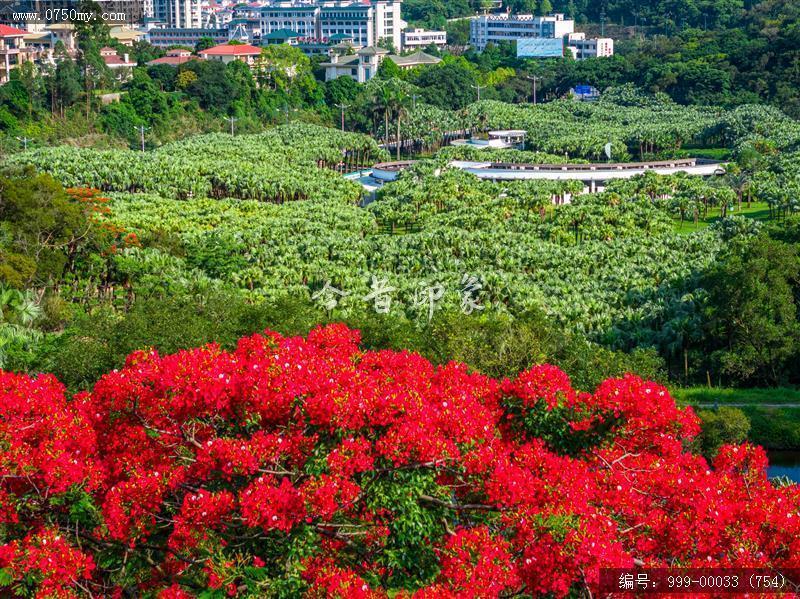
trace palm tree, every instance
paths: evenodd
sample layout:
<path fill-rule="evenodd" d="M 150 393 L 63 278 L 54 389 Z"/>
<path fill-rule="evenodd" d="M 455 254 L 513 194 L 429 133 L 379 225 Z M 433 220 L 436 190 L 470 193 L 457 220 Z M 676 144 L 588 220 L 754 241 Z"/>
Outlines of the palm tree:
<path fill-rule="evenodd" d="M 389 138 L 389 122 L 395 93 L 390 84 L 392 81 L 386 81 L 377 86 L 373 100 L 373 104 L 374 108 L 383 113 L 384 123 L 384 143 L 388 152 Z"/>
<path fill-rule="evenodd" d="M 391 101 L 392 110 L 395 115 L 397 135 L 396 137 L 397 149 L 397 160 L 401 160 L 401 123 L 403 116 L 407 115 L 409 104 L 409 97 L 398 87 L 392 86 Z"/>
<path fill-rule="evenodd" d="M 734 163 L 726 166 L 726 174 L 725 179 L 728 185 L 736 191 L 738 203 L 737 209 L 741 211 L 744 192 L 749 187 L 750 179 L 749 173 L 742 169 Z"/>

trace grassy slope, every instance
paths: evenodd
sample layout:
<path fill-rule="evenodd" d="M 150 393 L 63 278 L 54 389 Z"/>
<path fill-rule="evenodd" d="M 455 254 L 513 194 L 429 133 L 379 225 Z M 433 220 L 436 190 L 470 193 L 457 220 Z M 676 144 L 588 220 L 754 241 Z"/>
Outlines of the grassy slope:
<path fill-rule="evenodd" d="M 712 404 L 717 401 L 720 405 L 733 403 L 740 404 L 800 404 L 800 390 L 791 388 L 770 388 L 740 389 L 696 387 L 690 388 L 677 388 L 672 390 L 673 397 L 680 402 L 691 404 Z"/>
<path fill-rule="evenodd" d="M 707 406 L 717 401 L 720 406 L 728 404 L 752 404 L 741 408 L 751 421 L 750 441 L 771 449 L 800 449 L 800 407 L 790 407 L 800 405 L 800 390 L 788 388 L 762 389 L 710 389 L 701 387 L 682 389 L 673 389 L 672 393 L 678 402 L 686 404 Z M 781 405 L 788 404 L 787 407 L 757 407 L 761 404 Z"/>
<path fill-rule="evenodd" d="M 708 217 L 700 220 L 697 224 L 691 221 L 686 221 L 681 225 L 677 219 L 675 222 L 675 232 L 688 233 L 704 229 L 721 218 L 719 209 L 711 209 L 709 213 Z M 756 220 L 765 221 L 769 219 L 769 209 L 766 203 L 753 202 L 749 209 L 746 203 L 743 203 L 741 212 L 736 211 L 732 214 Z"/>

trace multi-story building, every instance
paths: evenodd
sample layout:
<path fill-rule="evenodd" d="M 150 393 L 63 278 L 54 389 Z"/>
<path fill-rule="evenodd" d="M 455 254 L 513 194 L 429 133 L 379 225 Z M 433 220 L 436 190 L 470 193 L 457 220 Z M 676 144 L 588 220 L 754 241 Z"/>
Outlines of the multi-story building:
<path fill-rule="evenodd" d="M 146 15 L 153 18 L 171 28 L 180 28 L 185 29 L 200 28 L 202 23 L 201 0 L 153 0 L 152 5 L 153 15 Z"/>
<path fill-rule="evenodd" d="M 402 70 L 433 65 L 440 63 L 441 59 L 420 51 L 408 56 L 389 55 L 389 51 L 379 47 L 364 47 L 353 53 L 347 53 L 351 46 L 343 43 L 342 47 L 337 47 L 332 50 L 329 62 L 320 63 L 320 66 L 326 68 L 326 81 L 330 81 L 342 76 L 349 77 L 360 83 L 365 83 L 374 77 L 384 60 L 391 60 Z"/>
<path fill-rule="evenodd" d="M 229 29 L 187 28 L 161 27 L 148 30 L 147 37 L 150 44 L 160 47 L 181 46 L 193 47 L 203 38 L 211 38 L 215 43 L 219 44 L 228 43 L 229 39 Z"/>
<path fill-rule="evenodd" d="M 479 51 L 483 51 L 488 43 L 511 42 L 525 38 L 563 38 L 574 32 L 575 22 L 571 19 L 567 19 L 564 14 L 557 13 L 549 16 L 518 15 L 506 14 L 484 15 L 472 19 L 470 23 L 470 43 Z"/>
<path fill-rule="evenodd" d="M 610 38 L 586 38 L 585 33 L 573 33 L 568 36 L 567 44 L 569 49 L 575 59 L 580 60 L 591 58 L 609 57 L 614 55 L 614 40 Z"/>
<path fill-rule="evenodd" d="M 350 36 L 356 45 L 366 47 L 374 46 L 376 42 L 375 33 L 375 11 L 373 5 L 345 2 L 321 7 L 319 17 L 320 38 L 328 39 L 337 34 L 342 34 Z"/>
<path fill-rule="evenodd" d="M 396 51 L 400 51 L 402 44 L 402 32 L 406 25 L 401 16 L 401 4 L 402 0 L 372 0 L 371 3 L 375 10 L 374 31 L 375 42 L 388 41 Z"/>
<path fill-rule="evenodd" d="M 404 24 L 400 16 L 401 0 L 268 0 L 261 10 L 261 30 L 263 36 L 284 29 L 299 33 L 304 40 L 317 40 L 326 41 L 337 36 L 350 36 L 356 45 L 364 47 L 372 46 L 383 40 L 390 42 L 398 50 L 402 44 L 402 31 Z"/>
<path fill-rule="evenodd" d="M 402 34 L 402 50 L 411 50 L 425 48 L 432 44 L 442 49 L 447 43 L 447 33 L 444 31 L 432 31 L 421 29 L 406 30 Z"/>
<path fill-rule="evenodd" d="M 296 5 L 290 2 L 273 2 L 261 8 L 261 29 L 264 36 L 276 31 L 285 30 L 296 31 L 302 38 L 317 38 L 321 36 L 318 29 L 319 7 L 313 4 Z"/>
<path fill-rule="evenodd" d="M 28 32 L 5 25 L 0 25 L 0 84 L 7 83 L 10 79 L 11 70 L 26 60 L 27 51 L 25 46 L 24 37 Z"/>

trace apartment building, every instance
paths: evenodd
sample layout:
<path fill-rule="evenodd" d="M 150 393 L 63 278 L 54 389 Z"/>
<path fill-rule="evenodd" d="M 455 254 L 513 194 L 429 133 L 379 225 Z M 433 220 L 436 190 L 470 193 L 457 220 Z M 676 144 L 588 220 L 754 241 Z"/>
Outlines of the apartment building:
<path fill-rule="evenodd" d="M 0 25 L 0 84 L 7 83 L 10 79 L 11 70 L 19 66 L 26 58 L 27 54 L 27 50 L 25 46 L 24 37 L 28 32 L 5 25 Z"/>
<path fill-rule="evenodd" d="M 318 28 L 319 12 L 319 6 L 312 4 L 296 5 L 290 2 L 273 2 L 261 7 L 261 29 L 264 36 L 277 31 L 286 30 L 297 32 L 302 38 L 320 38 L 320 33 Z"/>
<path fill-rule="evenodd" d="M 609 57 L 614 55 L 614 40 L 610 38 L 586 38 L 585 33 L 573 33 L 568 36 L 567 45 L 572 54 L 575 59 L 580 60 L 591 58 L 596 58 Z"/>
<path fill-rule="evenodd" d="M 575 24 L 574 20 L 566 18 L 564 14 L 557 13 L 549 16 L 543 16 L 502 14 L 484 15 L 473 18 L 470 23 L 470 43 L 479 51 L 483 51 L 488 43 L 513 42 L 519 39 L 530 38 L 563 38 L 574 32 Z"/>
<path fill-rule="evenodd" d="M 302 0 L 268 0 L 261 9 L 261 30 L 263 36 L 284 29 L 296 32 L 305 40 L 324 40 L 344 36 L 351 38 L 356 46 L 369 47 L 375 45 L 382 40 L 389 40 L 398 50 L 402 44 L 402 30 L 405 24 L 402 20 L 400 14 L 402 0 L 318 0 L 314 1 Z"/>
<path fill-rule="evenodd" d="M 190 29 L 201 28 L 202 24 L 202 19 L 201 0 L 152 0 L 152 4 L 148 3 L 148 10 L 152 10 L 153 14 L 146 15 L 165 25 L 170 28 Z"/>
<path fill-rule="evenodd" d="M 447 33 L 444 31 L 432 31 L 421 29 L 406 30 L 402 34 L 402 51 L 426 48 L 432 44 L 439 48 L 444 48 L 447 44 Z"/>

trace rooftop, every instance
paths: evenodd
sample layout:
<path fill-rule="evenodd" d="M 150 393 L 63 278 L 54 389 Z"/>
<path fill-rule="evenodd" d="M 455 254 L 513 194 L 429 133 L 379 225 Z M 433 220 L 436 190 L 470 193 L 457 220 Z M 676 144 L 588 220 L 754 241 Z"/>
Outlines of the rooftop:
<path fill-rule="evenodd" d="M 300 33 L 289 29 L 280 29 L 263 36 L 263 39 L 283 39 L 298 38 L 302 37 Z"/>
<path fill-rule="evenodd" d="M 322 67 L 343 66 L 347 66 L 358 62 L 359 58 L 357 55 L 346 55 L 338 58 L 338 62 L 326 62 L 320 63 L 321 68 Z"/>
<path fill-rule="evenodd" d="M 28 32 L 23 30 L 12 27 L 5 25 L 0 24 L 0 37 L 20 37 L 24 36 L 28 34 Z"/>
<path fill-rule="evenodd" d="M 261 54 L 261 48 L 246 44 L 222 44 L 202 51 L 199 53 L 203 56 L 257 56 Z"/>
<path fill-rule="evenodd" d="M 356 53 L 359 55 L 365 56 L 380 55 L 384 55 L 389 54 L 389 51 L 383 48 L 376 46 L 368 46 L 361 49 Z"/>
<path fill-rule="evenodd" d="M 136 41 L 145 36 L 143 32 L 125 28 L 110 28 L 110 36 L 115 39 L 120 40 L 127 40 Z"/>
<path fill-rule="evenodd" d="M 166 64 L 166 65 L 175 66 L 194 60 L 202 60 L 201 58 L 187 53 L 188 54 L 174 55 L 169 55 L 147 62 L 147 66 Z"/>
<path fill-rule="evenodd" d="M 419 51 L 407 56 L 398 56 L 392 55 L 388 57 L 399 66 L 406 66 L 429 65 L 437 64 L 441 62 L 441 59 L 433 56 L 421 51 Z"/>

